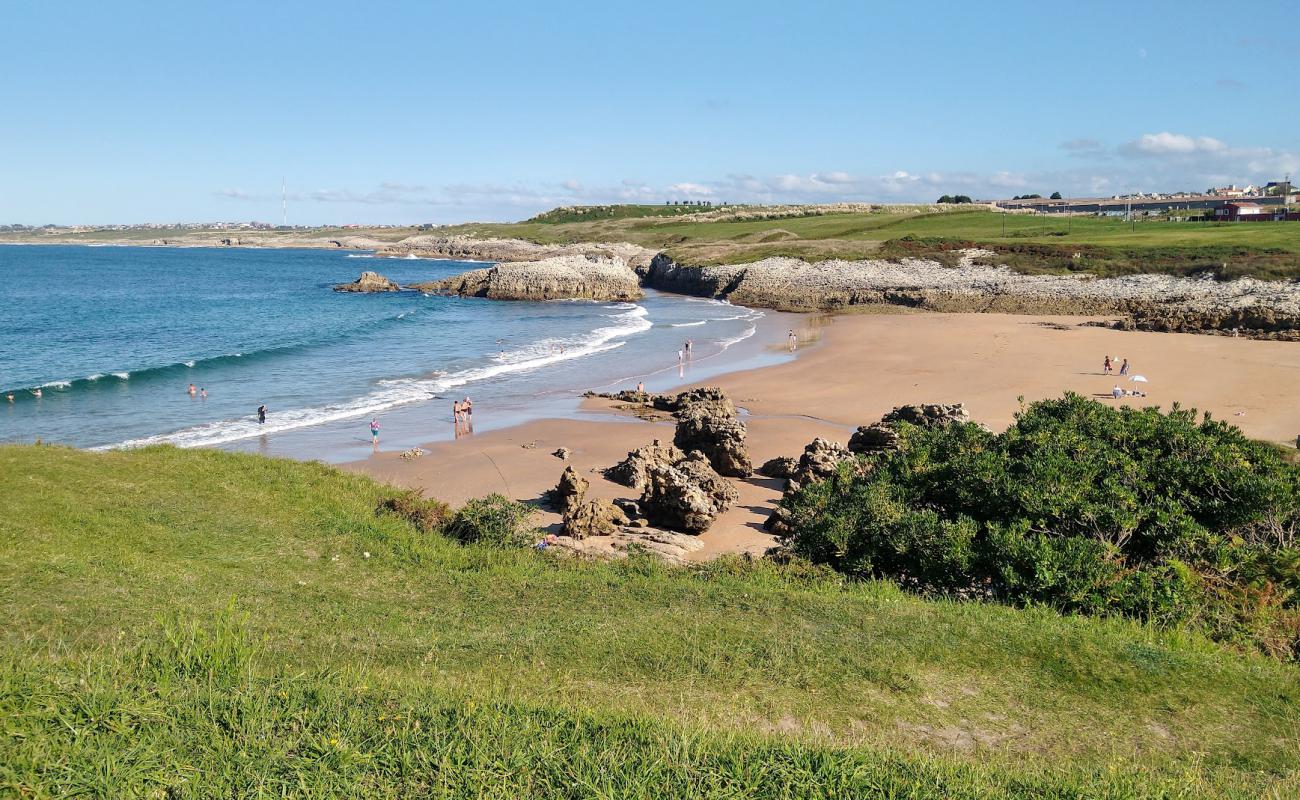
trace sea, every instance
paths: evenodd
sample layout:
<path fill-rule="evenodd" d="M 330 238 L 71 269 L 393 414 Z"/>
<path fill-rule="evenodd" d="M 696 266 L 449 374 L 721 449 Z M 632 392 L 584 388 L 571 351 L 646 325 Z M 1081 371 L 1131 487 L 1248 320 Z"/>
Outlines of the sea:
<path fill-rule="evenodd" d="M 475 433 L 536 419 L 577 415 L 582 391 L 633 388 L 639 380 L 657 392 L 732 370 L 763 366 L 791 358 L 783 349 L 786 315 L 652 291 L 638 303 L 575 301 L 517 302 L 429 295 L 414 291 L 377 294 L 336 293 L 331 288 L 369 268 L 403 284 L 449 276 L 484 264 L 460 261 L 377 257 L 372 253 L 339 250 L 0 245 L 0 443 L 43 441 L 97 450 L 169 443 L 181 447 L 215 447 L 337 462 L 362 458 L 370 453 L 369 421 L 379 419 L 384 450 L 455 438 L 452 401 L 473 397 Z M 693 342 L 691 359 L 677 358 L 687 338 Z M 256 408 L 269 408 L 265 424 L 257 422 Z"/>

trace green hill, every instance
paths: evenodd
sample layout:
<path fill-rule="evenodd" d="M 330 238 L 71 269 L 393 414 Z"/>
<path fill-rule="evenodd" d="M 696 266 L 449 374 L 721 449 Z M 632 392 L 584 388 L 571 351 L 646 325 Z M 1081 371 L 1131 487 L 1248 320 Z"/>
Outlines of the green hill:
<path fill-rule="evenodd" d="M 0 796 L 228 797 L 252 794 L 357 797 L 1228 797 L 1291 796 L 1300 788 L 1300 673 L 1294 665 L 1226 650 L 1199 637 L 1118 620 L 1066 617 L 1046 610 L 922 600 L 883 582 L 845 582 L 817 569 L 724 561 L 694 570 L 672 569 L 641 557 L 622 564 L 585 563 L 534 552 L 463 546 L 373 511 L 385 487 L 321 465 L 215 452 L 164 448 L 97 454 L 61 448 L 0 446 L 0 642 Z"/>

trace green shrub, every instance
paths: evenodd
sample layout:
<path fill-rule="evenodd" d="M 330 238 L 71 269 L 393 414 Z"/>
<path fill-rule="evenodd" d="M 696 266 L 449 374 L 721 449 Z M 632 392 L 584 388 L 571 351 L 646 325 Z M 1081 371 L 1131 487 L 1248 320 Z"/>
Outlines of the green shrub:
<path fill-rule="evenodd" d="M 514 547 L 527 546 L 533 542 L 536 532 L 532 522 L 535 512 L 533 508 L 510 499 L 500 494 L 495 493 L 485 497 L 471 500 L 457 512 L 445 529 L 447 535 L 465 544 L 479 543 L 497 547 Z"/>
<path fill-rule="evenodd" d="M 995 434 L 969 423 L 924 430 L 900 423 L 901 450 L 876 457 L 869 471 L 846 468 L 834 479 L 806 487 L 785 501 L 792 520 L 791 548 L 798 555 L 858 577 L 887 577 L 923 590 L 961 595 L 987 595 L 1018 603 L 1046 603 L 1068 612 L 1109 613 L 1201 628 L 1222 641 L 1249 642 L 1271 652 L 1296 652 L 1300 610 L 1300 558 L 1293 547 L 1300 518 L 1300 469 L 1267 444 L 1249 440 L 1237 428 L 1177 407 L 1165 415 L 1157 409 L 1116 408 L 1073 394 L 1029 406 L 1005 433 Z"/>
<path fill-rule="evenodd" d="M 441 530 L 451 515 L 449 505 L 439 500 L 424 498 L 422 490 L 407 490 L 395 495 L 381 498 L 376 509 L 376 514 L 396 516 L 407 521 L 422 532 L 431 533 Z"/>

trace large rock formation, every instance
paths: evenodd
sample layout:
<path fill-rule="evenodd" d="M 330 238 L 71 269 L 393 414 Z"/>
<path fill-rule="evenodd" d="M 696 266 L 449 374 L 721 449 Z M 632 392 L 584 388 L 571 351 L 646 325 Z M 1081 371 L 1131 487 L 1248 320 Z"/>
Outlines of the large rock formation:
<path fill-rule="evenodd" d="M 631 269 L 640 270 L 647 268 L 657 251 L 629 243 L 588 242 L 569 244 L 540 244 L 519 239 L 481 238 L 461 235 L 445 236 L 420 234 L 380 247 L 377 254 L 381 256 L 414 256 L 432 258 L 473 260 L 495 262 L 516 262 L 533 261 L 564 256 L 592 257 L 623 260 Z"/>
<path fill-rule="evenodd" d="M 739 305 L 791 311 L 835 310 L 857 305 L 890 305 L 946 312 L 986 312 L 1044 314 L 1130 315 L 1122 325 L 1144 329 L 1196 332 L 1232 332 L 1268 338 L 1300 338 L 1300 284 L 1290 281 L 1263 281 L 1247 278 L 1230 281 L 1151 274 L 1100 279 L 1090 275 L 1025 275 L 995 264 L 998 255 L 974 249 L 965 252 L 956 267 L 922 259 L 807 262 L 790 258 L 770 258 L 747 264 L 707 266 L 681 265 L 662 253 L 638 271 L 645 286 L 666 291 L 728 300 Z"/>
<path fill-rule="evenodd" d="M 751 461 L 746 448 L 746 427 L 737 414 L 734 404 L 720 389 L 706 387 L 682 393 L 673 401 L 673 410 L 679 418 L 673 443 L 685 452 L 698 451 L 704 454 L 719 474 L 735 477 L 747 477 L 753 473 Z"/>
<path fill-rule="evenodd" d="M 603 301 L 626 301 L 640 299 L 643 295 L 637 276 L 621 258 L 590 258 L 583 256 L 558 256 L 537 261 L 505 263 L 486 268 L 473 270 L 444 280 L 415 284 L 410 287 L 419 291 L 507 300 L 587 299 Z"/>
<path fill-rule="evenodd" d="M 604 471 L 605 477 L 616 483 L 639 490 L 644 489 L 648 483 L 648 472 L 652 466 L 672 466 L 685 458 L 686 454 L 676 446 L 663 444 L 656 438 L 652 443 L 629 452 L 624 460 Z"/>
<path fill-rule="evenodd" d="M 646 487 L 639 502 L 640 509 L 653 524 L 686 533 L 698 533 L 707 530 L 718 515 L 739 499 L 735 488 L 717 473 L 702 454 L 696 452 L 674 465 L 655 465 L 649 468 Z"/>
<path fill-rule="evenodd" d="M 337 285 L 333 287 L 335 292 L 355 292 L 364 293 L 400 291 L 400 286 L 395 282 L 373 271 L 364 271 L 355 282 Z"/>
<path fill-rule="evenodd" d="M 562 531 L 565 535 L 578 539 L 582 539 L 592 536 L 611 536 L 621 527 L 628 524 L 629 520 L 624 511 L 609 500 L 599 499 L 582 499 L 570 508 L 563 518 Z"/>
<path fill-rule="evenodd" d="M 848 449 L 836 442 L 817 437 L 806 447 L 787 483 L 787 491 L 794 491 L 810 482 L 828 479 L 837 472 L 841 464 L 855 460 L 854 456 Z"/>
<path fill-rule="evenodd" d="M 882 417 L 881 421 L 867 426 L 860 426 L 849 440 L 848 449 L 854 453 L 871 454 L 897 449 L 898 435 L 894 423 L 903 422 L 922 427 L 935 427 L 955 422 L 970 422 L 970 416 L 962 403 L 952 404 L 938 404 L 908 405 L 897 407 Z"/>
<path fill-rule="evenodd" d="M 584 496 L 590 485 L 589 481 L 578 474 L 572 466 L 567 466 L 562 473 L 558 485 L 546 493 L 546 498 L 555 509 L 563 514 L 567 514 L 582 501 Z"/>

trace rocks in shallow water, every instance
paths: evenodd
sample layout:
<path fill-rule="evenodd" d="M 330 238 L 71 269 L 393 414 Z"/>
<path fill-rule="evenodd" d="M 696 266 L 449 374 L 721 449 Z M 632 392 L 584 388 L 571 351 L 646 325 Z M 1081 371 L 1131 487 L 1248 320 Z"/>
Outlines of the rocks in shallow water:
<path fill-rule="evenodd" d="M 756 470 L 761 475 L 772 478 L 783 479 L 791 478 L 795 473 L 798 467 L 798 460 L 792 457 L 782 456 L 768 460 Z"/>
<path fill-rule="evenodd" d="M 590 536 L 608 536 L 614 534 L 620 527 L 629 523 L 629 519 L 622 509 L 609 500 L 595 499 L 591 500 L 581 500 L 571 507 L 564 517 L 561 531 L 566 535 L 578 539 L 583 539 Z"/>
<path fill-rule="evenodd" d="M 572 466 L 567 466 L 563 472 L 557 486 L 547 493 L 547 498 L 552 505 L 562 513 L 567 514 L 577 505 L 581 502 L 590 484 L 588 480 L 577 474 Z"/>
<path fill-rule="evenodd" d="M 606 469 L 604 473 L 605 477 L 616 483 L 636 489 L 644 489 L 647 484 L 647 474 L 649 467 L 653 465 L 670 466 L 684 459 L 686 454 L 680 449 L 672 445 L 664 445 L 656 438 L 652 444 L 641 447 L 629 452 L 627 456 L 622 462 Z"/>
<path fill-rule="evenodd" d="M 333 287 L 335 292 L 356 292 L 360 293 L 391 292 L 400 291 L 400 286 L 395 282 L 372 271 L 363 271 L 357 281 L 352 283 L 340 284 Z"/>
<path fill-rule="evenodd" d="M 690 533 L 699 533 L 708 529 L 716 517 L 739 499 L 736 490 L 712 468 L 707 458 L 698 452 L 693 452 L 675 465 L 652 465 L 647 472 L 647 483 L 639 504 L 641 512 L 654 524 L 674 530 Z"/>

